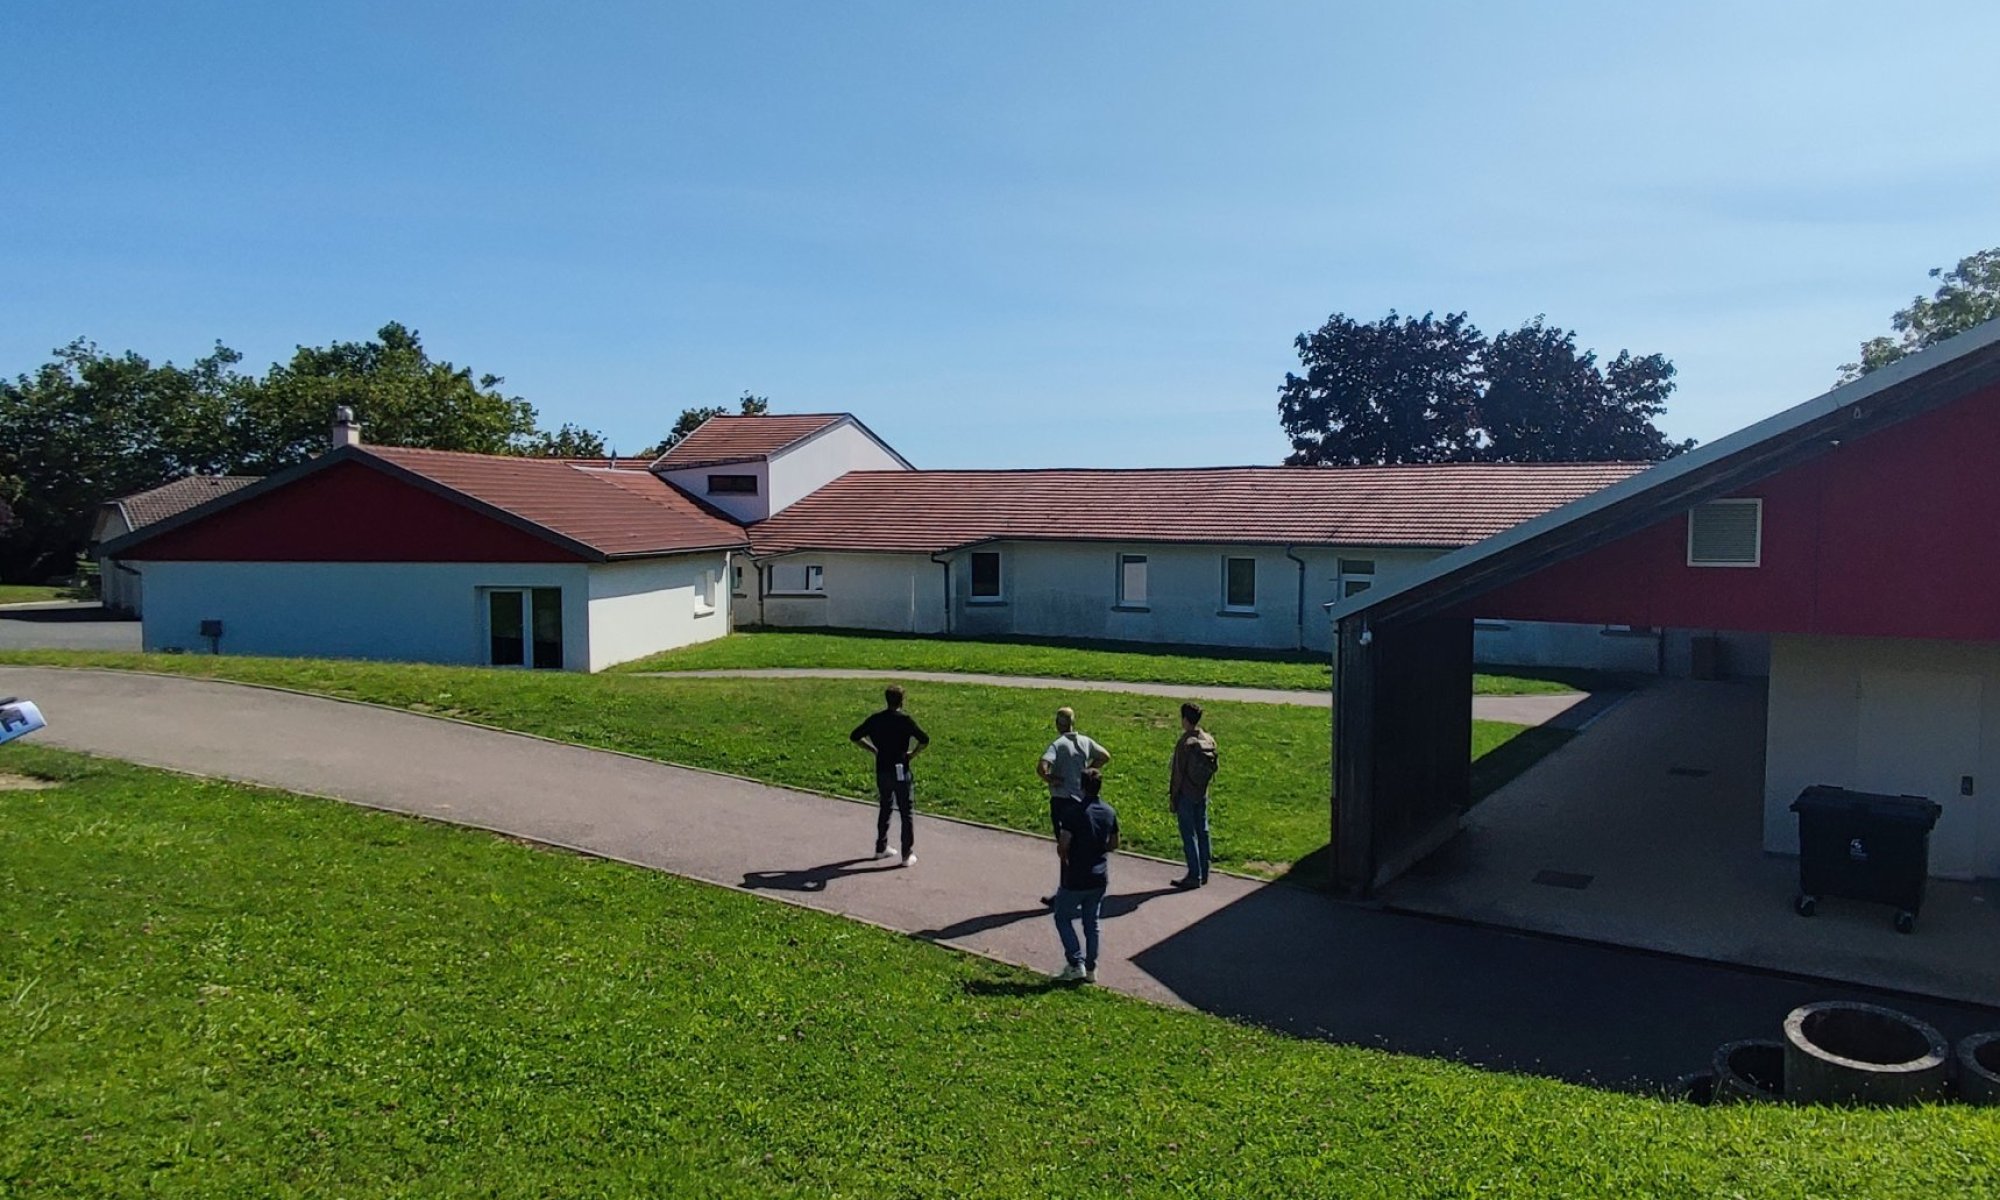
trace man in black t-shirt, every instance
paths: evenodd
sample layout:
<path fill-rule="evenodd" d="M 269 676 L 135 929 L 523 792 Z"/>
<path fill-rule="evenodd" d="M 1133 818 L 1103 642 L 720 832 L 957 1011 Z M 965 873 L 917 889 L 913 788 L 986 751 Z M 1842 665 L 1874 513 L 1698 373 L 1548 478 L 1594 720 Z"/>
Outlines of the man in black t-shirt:
<path fill-rule="evenodd" d="M 875 858 L 889 858 L 888 830 L 892 806 L 901 812 L 902 866 L 909 867 L 915 865 L 911 761 L 929 745 L 928 735 L 902 710 L 904 690 L 893 684 L 885 689 L 886 708 L 870 716 L 852 731 L 850 741 L 875 755 L 877 788 L 879 803 Z"/>
<path fill-rule="evenodd" d="M 1054 918 L 1067 962 L 1057 979 L 1095 983 L 1099 948 L 1099 915 L 1108 884 L 1108 855 L 1119 847 L 1119 830 L 1116 812 L 1101 799 L 1102 774 L 1093 768 L 1082 772 L 1082 798 L 1062 811 L 1058 847 L 1062 865 L 1060 885 L 1054 899 Z M 1073 923 L 1080 917 L 1083 927 L 1083 940 L 1080 946 Z"/>

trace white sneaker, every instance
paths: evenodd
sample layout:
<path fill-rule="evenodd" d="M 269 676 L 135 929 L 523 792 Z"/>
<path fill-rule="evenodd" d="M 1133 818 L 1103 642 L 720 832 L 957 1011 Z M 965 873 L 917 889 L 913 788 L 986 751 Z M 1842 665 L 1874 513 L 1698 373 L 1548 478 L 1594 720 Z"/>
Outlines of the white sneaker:
<path fill-rule="evenodd" d="M 913 867 L 917 862 L 917 858 L 916 853 L 912 852 L 905 855 L 902 860 L 902 866 L 906 868 Z"/>
<path fill-rule="evenodd" d="M 874 852 L 873 858 L 878 861 L 889 858 L 893 856 L 893 852 L 885 847 Z"/>
<path fill-rule="evenodd" d="M 1083 981 L 1087 979 L 1087 974 L 1079 964 L 1070 963 L 1065 965 L 1064 969 L 1054 977 L 1061 982 L 1070 982 Z"/>
<path fill-rule="evenodd" d="M 1097 973 L 1094 967 L 1086 968 L 1082 977 L 1084 982 L 1090 984 L 1095 984 L 1097 981 Z"/>

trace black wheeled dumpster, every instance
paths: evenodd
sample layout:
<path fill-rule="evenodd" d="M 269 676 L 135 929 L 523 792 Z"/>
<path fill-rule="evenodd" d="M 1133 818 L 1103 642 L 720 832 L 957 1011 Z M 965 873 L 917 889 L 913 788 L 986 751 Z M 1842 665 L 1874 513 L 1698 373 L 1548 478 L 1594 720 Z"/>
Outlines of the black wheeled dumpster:
<path fill-rule="evenodd" d="M 1928 873 L 1929 836 L 1942 810 L 1940 805 L 1923 797 L 1871 794 L 1822 785 L 1806 788 L 1790 807 L 1799 817 L 1800 881 L 1794 909 L 1801 916 L 1813 916 L 1819 897 L 1830 896 L 1887 904 L 1896 909 L 1895 926 L 1899 932 L 1911 932 L 1922 904 Z"/>

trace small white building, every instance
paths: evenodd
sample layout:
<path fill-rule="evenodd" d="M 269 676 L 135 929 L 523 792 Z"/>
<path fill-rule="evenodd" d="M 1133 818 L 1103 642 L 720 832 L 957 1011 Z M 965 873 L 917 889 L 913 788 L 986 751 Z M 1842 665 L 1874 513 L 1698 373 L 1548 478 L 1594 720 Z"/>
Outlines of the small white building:
<path fill-rule="evenodd" d="M 111 610 L 138 617 L 143 611 L 143 591 L 138 573 L 119 564 L 102 553 L 103 546 L 137 530 L 145 528 L 256 482 L 256 477 L 194 475 L 102 504 L 94 521 L 91 543 L 99 569 L 100 599 Z"/>
<path fill-rule="evenodd" d="M 590 671 L 728 633 L 730 557 L 747 545 L 743 529 L 644 470 L 597 468 L 550 460 L 362 446 L 351 425 L 338 432 L 333 452 L 111 541 L 103 553 L 138 574 L 146 590 L 142 643 L 147 651 L 337 657 Z"/>

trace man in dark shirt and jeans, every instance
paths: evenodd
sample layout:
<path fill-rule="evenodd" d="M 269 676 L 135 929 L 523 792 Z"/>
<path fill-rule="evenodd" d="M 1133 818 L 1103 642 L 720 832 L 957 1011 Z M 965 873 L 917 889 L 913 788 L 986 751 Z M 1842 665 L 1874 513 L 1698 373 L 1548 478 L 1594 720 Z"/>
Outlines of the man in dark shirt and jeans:
<path fill-rule="evenodd" d="M 1057 845 L 1062 864 L 1060 886 L 1054 897 L 1054 918 L 1067 962 L 1058 980 L 1094 983 L 1099 952 L 1099 916 L 1108 883 L 1108 855 L 1119 846 L 1119 830 L 1116 812 L 1100 798 L 1102 775 L 1094 768 L 1082 772 L 1082 800 L 1063 811 Z M 1084 938 L 1080 947 L 1073 923 L 1081 917 Z"/>
<path fill-rule="evenodd" d="M 885 689 L 885 708 L 869 717 L 850 734 L 850 741 L 875 755 L 879 804 L 875 858 L 889 858 L 888 831 L 892 806 L 901 813 L 902 866 L 909 867 L 915 865 L 911 761 L 929 745 L 928 735 L 902 710 L 904 690 L 893 684 Z"/>

